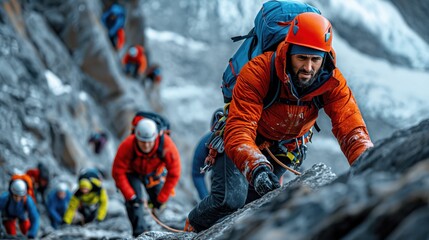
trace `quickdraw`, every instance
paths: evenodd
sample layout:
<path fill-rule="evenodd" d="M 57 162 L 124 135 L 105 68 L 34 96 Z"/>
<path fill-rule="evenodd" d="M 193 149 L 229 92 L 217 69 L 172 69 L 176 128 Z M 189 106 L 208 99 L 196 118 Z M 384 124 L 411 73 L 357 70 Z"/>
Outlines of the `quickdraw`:
<path fill-rule="evenodd" d="M 205 162 L 204 166 L 200 168 L 200 173 L 202 174 L 210 170 L 213 165 L 214 165 L 216 157 L 218 153 L 223 153 L 224 151 L 224 145 L 223 136 L 226 123 L 227 115 L 229 104 L 230 103 L 226 104 L 224 108 L 224 112 L 225 114 L 221 116 L 212 128 L 212 133 L 210 137 L 210 138 L 206 144 L 207 148 L 209 148 L 209 153 L 207 157 L 205 158 Z"/>

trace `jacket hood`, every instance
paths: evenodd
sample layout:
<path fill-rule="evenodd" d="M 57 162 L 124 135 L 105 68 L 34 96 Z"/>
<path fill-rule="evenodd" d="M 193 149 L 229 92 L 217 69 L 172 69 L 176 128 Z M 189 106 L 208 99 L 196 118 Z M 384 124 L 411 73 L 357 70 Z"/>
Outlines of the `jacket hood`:
<path fill-rule="evenodd" d="M 310 101 L 314 96 L 320 95 L 329 90 L 333 88 L 339 84 L 338 80 L 331 77 L 335 75 L 336 63 L 335 56 L 335 52 L 333 49 L 330 53 L 325 55 L 325 61 L 322 68 L 323 74 L 319 74 L 319 78 L 313 85 L 309 91 L 304 93 L 301 97 L 309 98 Z M 290 76 L 287 72 L 286 66 L 287 62 L 287 54 L 291 45 L 292 44 L 282 41 L 278 46 L 276 52 L 275 64 L 277 76 L 279 77 L 279 79 L 287 89 L 288 94 L 294 95 L 292 93 L 291 86 L 293 85 L 291 81 Z"/>

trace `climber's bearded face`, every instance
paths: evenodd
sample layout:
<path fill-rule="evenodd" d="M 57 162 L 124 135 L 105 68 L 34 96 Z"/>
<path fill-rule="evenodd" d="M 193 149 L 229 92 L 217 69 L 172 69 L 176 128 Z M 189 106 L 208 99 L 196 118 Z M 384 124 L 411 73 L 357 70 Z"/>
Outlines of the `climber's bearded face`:
<path fill-rule="evenodd" d="M 317 78 L 317 74 L 321 68 L 323 62 L 323 58 L 318 55 L 295 54 L 291 56 L 292 80 L 295 87 L 304 88 L 311 86 Z"/>

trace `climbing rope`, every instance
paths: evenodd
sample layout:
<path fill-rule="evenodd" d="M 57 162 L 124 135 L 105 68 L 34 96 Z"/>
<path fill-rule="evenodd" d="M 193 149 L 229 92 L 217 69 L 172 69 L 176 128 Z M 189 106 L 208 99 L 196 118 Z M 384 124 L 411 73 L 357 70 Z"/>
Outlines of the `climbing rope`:
<path fill-rule="evenodd" d="M 186 231 L 175 229 L 173 228 L 168 226 L 161 221 L 153 212 L 153 210 L 148 207 L 148 204 L 146 200 L 144 200 L 144 206 L 149 212 L 152 218 L 154 219 L 157 224 L 166 229 L 172 232 L 180 233 Z"/>
<path fill-rule="evenodd" d="M 301 173 L 289 167 L 283 163 L 276 157 L 275 156 L 269 149 L 268 146 L 265 146 L 264 149 L 266 150 L 273 160 L 274 160 L 281 166 L 287 170 L 288 170 L 295 174 L 296 175 L 301 175 Z"/>

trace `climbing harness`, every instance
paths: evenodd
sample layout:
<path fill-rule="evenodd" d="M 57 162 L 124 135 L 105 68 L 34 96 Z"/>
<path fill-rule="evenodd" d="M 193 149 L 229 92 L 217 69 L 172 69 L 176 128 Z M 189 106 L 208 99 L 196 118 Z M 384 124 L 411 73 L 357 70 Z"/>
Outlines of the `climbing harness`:
<path fill-rule="evenodd" d="M 163 182 L 165 182 L 167 173 L 167 170 L 163 167 L 161 168 L 159 168 L 153 172 L 146 175 L 142 179 L 146 187 L 147 188 L 151 188 Z"/>
<path fill-rule="evenodd" d="M 272 144 L 267 141 L 263 142 L 259 147 L 260 150 L 266 150 L 270 157 L 275 161 L 281 166 L 287 170 L 297 175 L 302 175 L 297 169 L 302 163 L 306 157 L 307 149 L 306 140 L 310 143 L 313 135 L 312 127 L 307 133 L 300 137 L 295 138 L 281 141 L 277 142 L 277 148 L 281 150 L 281 153 L 274 154 L 269 148 Z M 292 168 L 283 163 L 278 157 L 285 157 L 290 161 L 294 168 Z M 293 143 L 296 145 L 295 150 L 289 151 L 286 145 Z"/>
<path fill-rule="evenodd" d="M 177 229 L 170 227 L 165 224 L 154 214 L 153 209 L 150 209 L 148 206 L 147 200 L 144 200 L 144 206 L 149 212 L 151 216 L 155 221 L 157 224 L 166 229 L 172 232 L 180 233 L 185 231 Z"/>
<path fill-rule="evenodd" d="M 270 156 L 275 161 L 281 166 L 297 175 L 301 175 L 301 173 L 296 170 L 301 165 L 303 160 L 306 158 L 307 150 L 306 140 L 310 143 L 313 135 L 312 127 L 308 132 L 300 137 L 279 141 L 277 143 L 277 148 L 281 150 L 281 153 L 277 154 L 273 154 L 269 148 L 271 144 L 266 141 L 259 146 L 260 150 L 265 149 Z M 224 145 L 223 136 L 230 103 L 229 103 L 224 106 L 224 115 L 216 122 L 212 128 L 212 133 L 206 145 L 209 150 L 209 153 L 205 159 L 204 166 L 200 168 L 200 173 L 202 174 L 210 170 L 214 164 L 218 153 L 224 153 Z M 286 157 L 290 161 L 294 168 L 289 167 L 279 160 L 276 156 L 282 157 Z M 294 151 L 289 151 L 286 145 L 290 144 L 294 143 L 296 147 Z M 319 131 L 318 127 L 315 123 L 315 128 Z"/>

